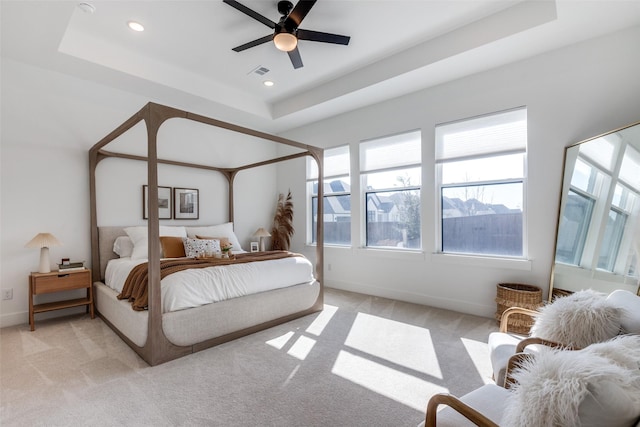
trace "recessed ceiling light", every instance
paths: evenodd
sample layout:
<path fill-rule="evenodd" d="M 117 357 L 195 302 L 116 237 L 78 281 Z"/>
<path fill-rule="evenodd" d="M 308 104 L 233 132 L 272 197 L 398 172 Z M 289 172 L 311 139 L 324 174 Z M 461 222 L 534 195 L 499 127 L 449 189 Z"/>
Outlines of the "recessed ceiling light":
<path fill-rule="evenodd" d="M 263 82 L 263 86 L 264 84 L 265 86 L 270 87 L 274 86 L 274 82 L 270 80 L 266 80 Z"/>
<path fill-rule="evenodd" d="M 129 28 L 135 31 L 140 32 L 144 31 L 144 26 L 141 24 L 135 21 L 129 21 L 127 24 Z"/>
<path fill-rule="evenodd" d="M 78 8 L 84 12 L 88 14 L 92 14 L 94 13 L 96 9 L 94 5 L 90 4 L 91 3 L 82 2 L 77 5 Z"/>

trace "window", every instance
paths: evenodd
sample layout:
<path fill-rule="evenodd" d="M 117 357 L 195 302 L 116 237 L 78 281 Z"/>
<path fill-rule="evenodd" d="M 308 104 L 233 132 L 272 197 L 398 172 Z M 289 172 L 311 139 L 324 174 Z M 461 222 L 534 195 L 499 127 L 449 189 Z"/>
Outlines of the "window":
<path fill-rule="evenodd" d="M 561 219 L 557 238 L 556 261 L 567 264 L 575 265 L 579 265 L 582 257 L 595 203 L 595 199 L 590 195 L 576 191 L 572 189 L 569 193 L 567 200 Z"/>
<path fill-rule="evenodd" d="M 421 249 L 420 191 L 421 187 L 421 137 L 420 130 L 406 133 L 363 142 L 360 145 L 360 171 L 365 211 L 365 246 L 370 247 Z"/>
<path fill-rule="evenodd" d="M 640 209 L 639 202 L 640 196 L 636 189 L 640 181 L 637 172 L 640 167 L 640 156 L 634 148 L 625 145 L 623 140 L 614 135 L 598 139 L 598 144 L 582 144 L 579 149 L 568 192 L 568 198 L 561 215 L 555 260 L 562 263 L 587 269 L 594 269 L 619 275 L 634 275 L 637 267 L 637 257 L 633 248 L 634 218 Z"/>
<path fill-rule="evenodd" d="M 624 272 L 627 259 L 619 257 L 621 249 L 624 245 L 624 233 L 628 226 L 628 219 L 632 216 L 638 195 L 618 183 L 615 186 L 613 198 L 607 217 L 605 221 L 604 232 L 598 261 L 597 268 L 612 272 Z M 623 265 L 617 266 L 620 261 Z"/>
<path fill-rule="evenodd" d="M 526 108 L 518 109 L 436 126 L 436 165 L 440 212 L 440 251 L 446 253 L 518 257 L 524 256 L 524 237 L 523 216 L 525 184 L 525 170 L 527 135 Z"/>
<path fill-rule="evenodd" d="M 349 177 L 350 163 L 349 146 L 343 146 L 324 151 L 324 226 L 324 243 L 331 245 L 351 245 L 351 212 L 350 181 Z M 308 191 L 311 196 L 311 243 L 317 243 L 317 233 L 318 176 L 317 163 L 312 159 L 308 159 L 307 169 L 308 173 Z"/>
<path fill-rule="evenodd" d="M 567 202 L 561 215 L 556 252 L 556 262 L 577 266 L 582 264 L 583 255 L 586 246 L 593 214 L 597 201 L 601 198 L 600 194 L 606 185 L 607 177 L 594 165 L 590 165 L 586 157 L 579 157 L 576 161 L 568 194 Z M 601 160 L 606 159 L 606 155 L 598 156 Z"/>

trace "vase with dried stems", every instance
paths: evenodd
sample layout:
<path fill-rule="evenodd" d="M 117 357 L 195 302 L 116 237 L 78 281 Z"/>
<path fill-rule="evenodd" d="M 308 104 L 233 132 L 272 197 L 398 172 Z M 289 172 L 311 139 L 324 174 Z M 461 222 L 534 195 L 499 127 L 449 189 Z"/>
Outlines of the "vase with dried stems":
<path fill-rule="evenodd" d="M 272 250 L 289 250 L 292 236 L 294 232 L 293 221 L 293 203 L 290 189 L 285 199 L 284 193 L 280 193 L 278 197 L 273 226 L 271 232 L 271 236 Z"/>

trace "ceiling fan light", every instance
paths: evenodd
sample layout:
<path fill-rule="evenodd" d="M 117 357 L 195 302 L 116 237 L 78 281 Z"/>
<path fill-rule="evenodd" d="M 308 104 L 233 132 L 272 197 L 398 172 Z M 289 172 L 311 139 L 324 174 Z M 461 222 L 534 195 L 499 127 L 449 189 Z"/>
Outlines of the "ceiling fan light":
<path fill-rule="evenodd" d="M 274 36 L 273 40 L 275 45 L 278 49 L 282 51 L 287 52 L 293 51 L 296 47 L 298 41 L 296 36 L 290 33 L 284 32 L 280 32 Z"/>

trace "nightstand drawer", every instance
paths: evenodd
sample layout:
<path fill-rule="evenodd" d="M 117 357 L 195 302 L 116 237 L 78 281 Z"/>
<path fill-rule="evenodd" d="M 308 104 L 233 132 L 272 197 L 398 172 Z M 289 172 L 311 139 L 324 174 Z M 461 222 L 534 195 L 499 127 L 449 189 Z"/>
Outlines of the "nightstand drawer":
<path fill-rule="evenodd" d="M 34 279 L 34 286 L 33 293 L 38 294 L 62 291 L 67 290 L 86 288 L 90 286 L 90 270 L 65 273 L 61 273 L 36 277 Z"/>

